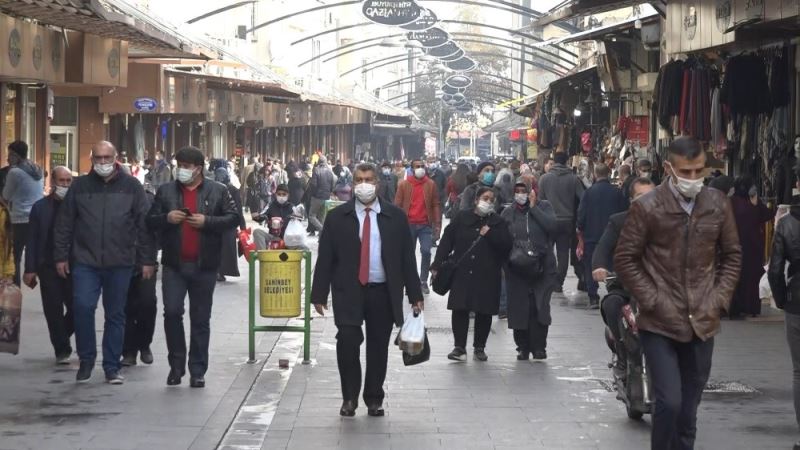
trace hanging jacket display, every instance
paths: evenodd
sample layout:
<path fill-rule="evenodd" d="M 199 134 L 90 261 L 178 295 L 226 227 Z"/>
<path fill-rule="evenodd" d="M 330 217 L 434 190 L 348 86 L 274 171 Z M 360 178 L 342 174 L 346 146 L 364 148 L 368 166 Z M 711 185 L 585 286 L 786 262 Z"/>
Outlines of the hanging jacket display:
<path fill-rule="evenodd" d="M 773 110 L 772 96 L 768 82 L 766 64 L 761 56 L 753 54 L 745 54 L 730 58 L 726 64 L 724 81 L 721 90 L 721 102 L 729 106 L 731 115 L 751 115 L 769 113 Z"/>
<path fill-rule="evenodd" d="M 660 68 L 653 93 L 653 110 L 657 117 L 659 125 L 672 135 L 673 129 L 671 122 L 673 117 L 678 116 L 681 110 L 681 104 L 684 74 L 684 62 L 679 60 L 672 60 Z"/>

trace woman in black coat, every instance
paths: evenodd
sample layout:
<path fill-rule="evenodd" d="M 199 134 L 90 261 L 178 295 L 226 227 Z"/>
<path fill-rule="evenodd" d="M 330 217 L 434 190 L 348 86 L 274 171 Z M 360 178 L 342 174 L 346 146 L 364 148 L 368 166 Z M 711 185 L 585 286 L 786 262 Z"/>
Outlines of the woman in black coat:
<path fill-rule="evenodd" d="M 546 359 L 546 342 L 549 326 L 551 324 L 550 301 L 553 290 L 558 286 L 556 258 L 553 249 L 554 241 L 553 236 L 558 228 L 556 216 L 549 202 L 538 199 L 537 193 L 530 190 L 525 183 L 519 183 L 514 186 L 514 204 L 506 208 L 501 215 L 509 224 L 510 232 L 515 242 L 531 242 L 534 246 L 544 250 L 544 275 L 534 278 L 519 273 L 508 266 L 505 267 L 508 301 L 508 326 L 512 329 L 518 353 L 517 360 L 528 360 L 531 352 L 536 360 Z"/>
<path fill-rule="evenodd" d="M 436 253 L 435 261 L 431 266 L 431 272 L 434 277 L 441 264 L 449 257 L 457 260 L 467 254 L 456 269 L 448 301 L 448 307 L 452 312 L 452 324 L 455 347 L 447 357 L 452 360 L 461 361 L 466 360 L 466 344 L 471 311 L 475 314 L 474 359 L 484 362 L 488 359 L 484 350 L 491 328 L 492 316 L 498 314 L 501 285 L 501 268 L 507 259 L 512 245 L 512 238 L 509 232 L 508 225 L 500 216 L 494 213 L 495 197 L 494 191 L 489 187 L 480 187 L 476 194 L 475 207 L 471 210 L 459 211 L 445 230 Z M 467 253 L 477 239 L 477 244 Z"/>

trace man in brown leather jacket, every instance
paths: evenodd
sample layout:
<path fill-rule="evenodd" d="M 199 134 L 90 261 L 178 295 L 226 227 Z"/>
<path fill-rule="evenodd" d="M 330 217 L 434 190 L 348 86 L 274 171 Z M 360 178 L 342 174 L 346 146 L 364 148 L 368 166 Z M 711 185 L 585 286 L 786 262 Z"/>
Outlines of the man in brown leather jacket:
<path fill-rule="evenodd" d="M 614 265 L 623 284 L 637 304 L 639 313 L 637 321 L 655 396 L 655 408 L 653 413 L 651 443 L 652 449 L 693 449 L 696 433 L 696 413 L 710 372 L 713 348 L 713 336 L 719 331 L 721 314 L 727 309 L 737 282 L 741 264 L 741 252 L 736 225 L 730 204 L 725 194 L 703 186 L 706 158 L 700 142 L 693 138 L 678 138 L 670 145 L 665 170 L 669 178 L 652 192 L 633 203 L 620 237 L 614 260 Z"/>

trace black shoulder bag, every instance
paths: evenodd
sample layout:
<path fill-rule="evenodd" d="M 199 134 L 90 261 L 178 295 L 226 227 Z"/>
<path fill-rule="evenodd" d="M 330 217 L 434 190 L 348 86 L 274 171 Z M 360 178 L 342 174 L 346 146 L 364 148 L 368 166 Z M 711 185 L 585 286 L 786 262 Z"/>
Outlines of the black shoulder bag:
<path fill-rule="evenodd" d="M 509 258 L 509 269 L 517 275 L 526 279 L 538 279 L 544 274 L 544 270 L 546 256 L 546 252 L 542 249 L 534 245 L 530 238 L 529 221 L 530 223 L 530 212 L 526 212 L 526 224 L 527 240 L 517 240 L 515 235 L 514 243 Z"/>
<path fill-rule="evenodd" d="M 453 261 L 452 255 L 441 264 L 435 276 L 432 281 L 432 287 L 435 292 L 440 295 L 445 295 L 450 289 L 454 278 L 455 272 L 460 263 L 467 257 L 479 242 L 483 236 L 479 235 L 472 243 L 465 253 L 456 261 Z"/>

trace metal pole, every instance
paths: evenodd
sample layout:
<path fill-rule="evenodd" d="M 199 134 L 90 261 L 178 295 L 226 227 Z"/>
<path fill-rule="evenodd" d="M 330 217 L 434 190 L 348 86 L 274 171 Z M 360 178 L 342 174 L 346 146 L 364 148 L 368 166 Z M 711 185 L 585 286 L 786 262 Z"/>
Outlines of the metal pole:
<path fill-rule="evenodd" d="M 255 282 L 255 268 L 256 252 L 250 252 L 249 269 L 249 319 L 248 332 L 249 356 L 248 363 L 255 363 Z"/>
<path fill-rule="evenodd" d="M 414 87 L 414 82 L 413 78 L 414 72 L 414 49 L 410 48 L 408 51 L 408 71 L 410 76 L 412 76 L 412 82 L 409 87 L 407 105 L 410 110 L 412 106 Z"/>
<path fill-rule="evenodd" d="M 439 151 L 442 157 L 446 159 L 445 140 L 443 133 L 443 108 L 441 100 L 439 100 L 438 128 L 439 132 L 438 140 L 439 144 Z"/>
<path fill-rule="evenodd" d="M 310 314 L 311 302 L 311 252 L 304 252 L 305 272 L 305 284 L 304 288 L 305 292 L 305 308 L 304 319 L 305 323 L 304 340 L 304 355 L 303 364 L 310 364 L 310 338 L 311 318 Z"/>

